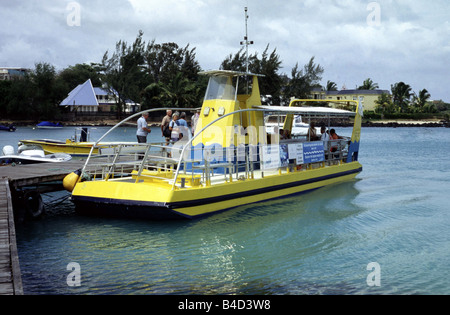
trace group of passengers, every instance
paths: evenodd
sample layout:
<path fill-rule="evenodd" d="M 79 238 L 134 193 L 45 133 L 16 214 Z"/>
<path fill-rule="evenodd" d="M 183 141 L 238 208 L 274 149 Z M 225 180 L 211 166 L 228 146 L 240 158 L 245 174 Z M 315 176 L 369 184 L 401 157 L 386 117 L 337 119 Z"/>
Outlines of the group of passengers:
<path fill-rule="evenodd" d="M 335 129 L 332 129 L 328 131 L 325 126 L 321 126 L 321 135 L 319 140 L 323 141 L 324 143 L 324 147 L 327 148 L 329 144 L 331 145 L 330 150 L 330 152 L 335 152 L 339 149 L 338 148 L 335 144 L 338 142 L 333 140 L 345 139 L 341 136 L 337 135 Z"/>
<path fill-rule="evenodd" d="M 189 128 L 186 119 L 186 112 L 181 113 L 177 112 L 173 113 L 172 110 L 167 110 L 166 115 L 163 119 L 161 125 L 161 135 L 166 138 L 166 146 L 171 142 L 175 142 L 180 140 L 189 133 Z M 336 145 L 338 142 L 334 140 L 345 139 L 341 136 L 337 135 L 335 129 L 327 130 L 325 126 L 321 126 L 321 133 L 320 137 L 317 133 L 314 122 L 311 122 L 307 134 L 307 140 L 312 141 L 323 141 L 326 149 L 330 143 L 330 152 L 336 152 L 338 149 Z M 147 136 L 151 131 L 147 124 L 148 113 L 144 113 L 141 118 L 138 119 L 138 123 L 137 138 L 139 143 L 145 143 Z M 291 139 L 291 132 L 287 129 L 279 129 L 280 140 L 284 140 Z M 199 115 L 200 110 L 198 110 L 192 117 L 192 127 L 191 131 L 193 136 Z"/>
<path fill-rule="evenodd" d="M 166 138 L 166 144 L 169 144 L 170 141 L 175 142 L 181 140 L 184 136 L 188 136 L 189 128 L 186 119 L 186 113 L 184 112 L 181 113 L 177 112 L 172 113 L 172 110 L 167 110 L 166 115 L 163 119 L 161 125 L 161 130 L 162 136 Z"/>
<path fill-rule="evenodd" d="M 335 129 L 331 129 L 329 130 L 324 126 L 321 127 L 320 135 L 318 135 L 316 130 L 315 123 L 311 122 L 307 132 L 306 139 L 309 141 L 324 141 L 324 147 L 327 148 L 330 144 L 330 152 L 336 152 L 338 149 L 336 145 L 337 141 L 334 140 L 345 139 L 341 136 L 337 135 Z M 291 135 L 290 130 L 285 130 L 281 129 L 279 130 L 280 136 L 280 140 L 284 140 L 291 139 Z"/>
<path fill-rule="evenodd" d="M 189 136 L 189 132 L 192 132 L 192 136 L 193 135 L 199 116 L 200 110 L 197 110 L 195 114 L 193 115 L 191 120 L 192 124 L 192 131 L 189 131 L 188 124 L 186 120 L 186 112 L 174 112 L 174 114 L 172 110 L 167 110 L 166 114 L 162 120 L 161 125 L 161 131 L 162 137 L 165 137 L 167 146 L 171 141 L 174 142 L 181 140 L 184 137 Z M 148 126 L 147 120 L 149 115 L 147 111 L 138 119 L 137 124 L 137 137 L 138 143 L 146 143 L 147 139 L 147 135 L 152 131 Z"/>
<path fill-rule="evenodd" d="M 281 140 L 286 140 L 291 139 L 291 134 L 290 130 L 286 129 L 279 129 L 280 139 Z"/>
<path fill-rule="evenodd" d="M 167 110 L 166 115 L 163 119 L 161 124 L 161 128 L 162 136 L 166 138 L 166 144 L 170 144 L 170 141 L 175 142 L 180 140 L 184 137 L 189 136 L 189 132 L 190 132 L 193 137 L 199 117 L 200 110 L 198 108 L 191 118 L 191 132 L 189 129 L 188 124 L 186 120 L 186 112 L 176 112 L 172 114 L 172 110 Z M 170 134 L 165 132 L 166 128 L 170 130 Z"/>

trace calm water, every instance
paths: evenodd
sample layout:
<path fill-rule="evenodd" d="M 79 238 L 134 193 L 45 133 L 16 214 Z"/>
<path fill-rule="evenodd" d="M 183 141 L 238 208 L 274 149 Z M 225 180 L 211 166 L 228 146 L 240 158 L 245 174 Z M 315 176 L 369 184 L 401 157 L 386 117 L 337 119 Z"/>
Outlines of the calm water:
<path fill-rule="evenodd" d="M 450 171 L 450 128 L 364 128 L 360 154 L 363 171 L 354 181 L 321 189 L 312 193 L 278 201 L 242 207 L 201 220 L 176 222 L 129 221 L 80 217 L 73 213 L 73 207 L 69 200 L 55 205 L 54 200 L 68 196 L 63 192 L 44 197 L 49 214 L 42 220 L 17 226 L 18 247 L 25 294 L 450 294 L 450 215 L 449 211 Z M 19 138 L 45 138 L 64 139 L 73 135 L 73 128 L 65 128 L 48 136 L 48 131 L 20 128 L 15 134 L 0 133 L 0 146 L 16 143 Z M 81 287 L 68 287 L 66 280 L 68 275 L 67 264 L 77 262 L 81 268 Z M 366 279 L 373 270 L 366 267 L 372 262 L 377 262 L 382 270 L 380 287 L 369 287 Z M 135 140 L 133 128 L 123 128 L 114 133 L 113 139 Z M 350 136 L 351 128 L 338 128 L 338 133 Z M 107 128 L 92 130 L 94 138 L 104 132 Z M 156 127 L 151 138 L 160 140 L 160 133 Z"/>

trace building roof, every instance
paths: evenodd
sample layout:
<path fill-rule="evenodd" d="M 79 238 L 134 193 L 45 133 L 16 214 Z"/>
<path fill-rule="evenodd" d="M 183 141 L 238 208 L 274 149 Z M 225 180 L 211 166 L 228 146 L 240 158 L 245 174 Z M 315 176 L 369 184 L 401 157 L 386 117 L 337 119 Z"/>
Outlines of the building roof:
<path fill-rule="evenodd" d="M 99 106 L 96 96 L 92 83 L 89 78 L 86 82 L 78 86 L 73 90 L 69 94 L 67 98 L 61 102 L 60 106 Z"/>
<path fill-rule="evenodd" d="M 374 90 L 362 90 L 354 89 L 352 90 L 330 91 L 326 91 L 325 94 L 328 95 L 380 95 L 384 93 L 389 94 L 391 93 L 387 90 L 378 90 L 380 89 Z"/>
<path fill-rule="evenodd" d="M 207 71 L 203 71 L 199 72 L 200 75 L 213 76 L 227 76 L 225 77 L 233 76 L 231 77 L 240 76 L 256 76 L 263 77 L 266 75 L 250 73 L 236 71 L 226 70 L 209 70 Z"/>
<path fill-rule="evenodd" d="M 366 95 L 380 95 L 384 93 L 390 94 L 391 93 L 387 90 L 382 90 L 376 89 L 378 90 L 343 90 L 339 91 L 339 95 L 360 94 L 359 95 L 363 94 Z"/>
<path fill-rule="evenodd" d="M 107 90 L 102 88 L 96 87 L 94 87 L 94 91 L 96 95 L 101 95 L 106 96 L 110 94 Z"/>

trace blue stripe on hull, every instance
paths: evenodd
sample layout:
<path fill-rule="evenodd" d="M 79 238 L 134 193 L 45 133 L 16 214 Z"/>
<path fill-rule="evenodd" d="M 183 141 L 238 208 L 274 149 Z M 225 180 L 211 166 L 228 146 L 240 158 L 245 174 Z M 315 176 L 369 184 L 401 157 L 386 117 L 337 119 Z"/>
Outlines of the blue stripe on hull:
<path fill-rule="evenodd" d="M 76 206 L 77 212 L 84 215 L 96 215 L 111 217 L 121 217 L 133 219 L 167 220 L 172 219 L 192 219 L 193 217 L 184 215 L 175 209 L 211 204 L 227 200 L 236 199 L 294 187 L 298 187 L 304 185 L 349 175 L 356 174 L 362 171 L 362 167 L 358 169 L 329 175 L 321 177 L 289 183 L 254 190 L 208 198 L 166 204 L 162 203 L 127 200 L 118 200 L 102 198 L 73 196 L 72 200 Z M 278 197 L 269 199 L 265 199 L 260 202 L 279 199 L 307 193 L 323 187 L 323 186 L 316 188 L 302 191 L 287 195 L 282 195 Z M 234 207 L 223 209 L 213 212 L 196 216 L 195 218 L 199 217 L 206 216 L 241 206 L 243 204 L 239 204 Z"/>

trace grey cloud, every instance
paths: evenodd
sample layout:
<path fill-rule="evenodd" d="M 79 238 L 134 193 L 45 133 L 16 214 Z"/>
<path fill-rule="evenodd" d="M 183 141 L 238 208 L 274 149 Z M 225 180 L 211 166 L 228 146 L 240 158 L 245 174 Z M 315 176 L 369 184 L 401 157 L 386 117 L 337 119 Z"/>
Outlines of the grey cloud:
<path fill-rule="evenodd" d="M 117 40 L 134 41 L 139 30 L 143 30 L 146 42 L 154 39 L 158 42 L 175 42 L 182 46 L 189 44 L 197 49 L 197 58 L 204 69 L 217 68 L 226 56 L 239 50 L 244 34 L 244 5 L 249 7 L 249 37 L 256 42 L 250 49 L 261 53 L 268 43 L 271 49 L 276 48 L 283 62 L 283 72 L 289 73 L 295 63 L 304 64 L 313 56 L 325 68 L 324 79 L 335 81 L 340 86 L 354 87 L 370 76 L 386 90 L 392 84 L 402 80 L 412 85 L 414 90 L 426 88 L 431 92 L 433 98 L 450 100 L 450 93 L 447 89 L 446 68 L 450 60 L 450 28 L 448 15 L 450 4 L 447 0 L 424 1 L 388 0 L 375 1 L 381 8 L 381 24 L 376 27 L 367 26 L 368 4 L 372 1 L 352 0 L 287 0 L 283 1 L 251 0 L 228 1 L 214 0 L 167 1 L 153 0 L 76 0 L 81 6 L 81 26 L 69 27 L 67 21 L 69 0 L 45 0 L 37 1 L 19 0 L 15 1 L 3 1 L 0 5 L 0 66 L 22 66 L 33 67 L 35 62 L 44 61 L 49 62 L 60 68 L 84 62 L 99 62 L 106 50 L 114 50 Z"/>

